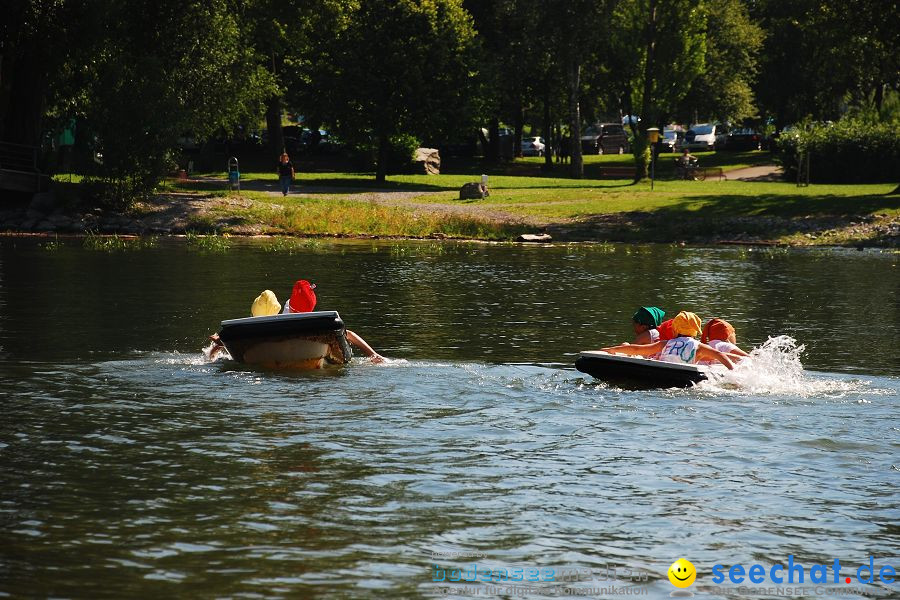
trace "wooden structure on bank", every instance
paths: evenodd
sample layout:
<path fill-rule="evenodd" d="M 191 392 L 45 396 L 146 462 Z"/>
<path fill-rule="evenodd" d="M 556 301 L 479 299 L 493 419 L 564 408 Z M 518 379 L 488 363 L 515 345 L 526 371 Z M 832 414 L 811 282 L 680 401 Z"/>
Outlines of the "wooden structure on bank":
<path fill-rule="evenodd" d="M 49 190 L 49 177 L 38 170 L 37 163 L 37 147 L 4 142 L 0 142 L 0 193 L 10 191 L 36 194 Z"/>

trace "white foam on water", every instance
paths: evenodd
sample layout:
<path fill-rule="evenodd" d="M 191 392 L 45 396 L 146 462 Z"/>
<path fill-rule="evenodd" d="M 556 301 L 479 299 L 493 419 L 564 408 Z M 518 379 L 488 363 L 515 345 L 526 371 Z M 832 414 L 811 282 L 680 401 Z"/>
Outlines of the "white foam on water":
<path fill-rule="evenodd" d="M 826 397 L 837 398 L 849 393 L 861 391 L 872 392 L 867 382 L 858 379 L 846 380 L 821 376 L 804 370 L 801 360 L 805 347 L 790 336 L 782 335 L 769 338 L 765 343 L 750 352 L 750 357 L 739 362 L 733 370 L 729 371 L 714 369 L 709 380 L 701 383 L 698 387 L 711 391 L 724 391 L 751 394 L 790 396 L 805 398 L 816 397 Z"/>
<path fill-rule="evenodd" d="M 213 355 L 213 351 L 217 346 L 216 342 L 210 341 L 208 345 L 202 348 L 203 358 L 202 362 L 207 363 L 226 359 L 229 360 L 231 359 L 230 355 L 227 350 L 223 347 Z"/>

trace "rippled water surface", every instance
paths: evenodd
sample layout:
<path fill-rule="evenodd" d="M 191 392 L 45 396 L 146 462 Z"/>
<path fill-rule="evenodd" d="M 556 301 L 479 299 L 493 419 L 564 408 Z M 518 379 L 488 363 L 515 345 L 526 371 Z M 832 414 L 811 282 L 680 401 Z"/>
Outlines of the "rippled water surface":
<path fill-rule="evenodd" d="M 462 588 L 447 581 L 455 568 L 532 568 L 589 573 L 594 580 L 566 584 L 571 592 L 599 588 L 609 566 L 617 568 L 617 585 L 659 599 L 673 591 L 665 570 L 682 555 L 700 572 L 694 590 L 711 583 L 712 565 L 787 563 L 788 555 L 804 565 L 840 560 L 850 575 L 868 559 L 900 569 L 900 479 L 898 255 L 878 252 L 792 251 L 615 246 L 530 247 L 419 243 L 311 243 L 291 251 L 270 242 L 235 242 L 227 253 L 202 253 L 176 240 L 130 253 L 89 251 L 73 240 L 46 249 L 46 241 L 0 240 L 0 594 L 16 597 L 430 597 Z M 739 345 L 755 353 L 754 369 L 740 369 L 726 379 L 685 390 L 628 390 L 599 383 L 571 368 L 578 351 L 628 339 L 630 314 L 642 302 L 728 318 L 737 328 Z M 392 360 L 381 366 L 358 359 L 345 368 L 308 373 L 265 372 L 204 358 L 200 348 L 222 319 L 247 315 L 252 298 L 268 286 L 283 300 L 299 276 L 318 282 L 319 309 L 338 309 L 348 325 Z M 898 585 L 875 582 L 849 597 L 897 597 Z M 698 597 L 749 597 L 721 590 Z M 477 596 L 512 597 L 481 587 Z"/>

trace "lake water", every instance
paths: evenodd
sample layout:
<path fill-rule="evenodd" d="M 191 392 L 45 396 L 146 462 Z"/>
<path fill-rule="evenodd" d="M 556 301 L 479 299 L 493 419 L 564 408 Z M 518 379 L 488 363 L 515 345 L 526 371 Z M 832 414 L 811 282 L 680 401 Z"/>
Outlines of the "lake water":
<path fill-rule="evenodd" d="M 162 240 L 149 249 L 106 252 L 82 248 L 81 242 L 2 238 L 0 250 L 0 595 L 16 597 L 274 597 L 415 598 L 465 592 L 465 579 L 484 572 L 524 579 L 467 590 L 478 597 L 619 596 L 627 592 L 657 599 L 678 592 L 665 573 L 674 560 L 685 556 L 699 572 L 691 591 L 708 598 L 779 597 L 769 589 L 742 594 L 726 577 L 730 565 L 787 565 L 788 556 L 805 567 L 808 587 L 813 564 L 828 565 L 828 586 L 792 597 L 898 597 L 898 584 L 877 581 L 883 564 L 900 570 L 900 467 L 899 254 L 886 251 L 720 249 L 615 245 L 538 247 L 444 243 L 234 241 L 227 252 L 202 252 L 180 240 Z M 637 391 L 602 384 L 572 369 L 578 351 L 629 340 L 631 314 L 640 303 L 726 318 L 736 326 L 740 347 L 755 348 L 754 370 L 740 369 L 724 381 L 685 389 Z M 269 287 L 284 301 L 297 277 L 318 283 L 319 309 L 332 309 L 391 361 L 377 366 L 356 358 L 348 367 L 305 373 L 255 371 L 225 360 L 208 362 L 200 350 L 221 319 L 247 316 L 252 298 Z M 858 585 L 855 570 L 873 557 L 875 582 Z M 711 589 L 715 564 L 723 565 L 726 589 Z M 833 584 L 834 559 L 845 568 Z"/>

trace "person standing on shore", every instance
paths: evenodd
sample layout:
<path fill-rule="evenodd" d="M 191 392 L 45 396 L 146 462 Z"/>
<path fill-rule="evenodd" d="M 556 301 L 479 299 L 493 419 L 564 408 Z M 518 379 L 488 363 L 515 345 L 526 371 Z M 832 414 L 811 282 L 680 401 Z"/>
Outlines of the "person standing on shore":
<path fill-rule="evenodd" d="M 293 182 L 295 175 L 294 167 L 289 156 L 286 152 L 281 155 L 278 167 L 279 182 L 283 196 L 287 196 L 290 190 L 290 187 Z"/>

